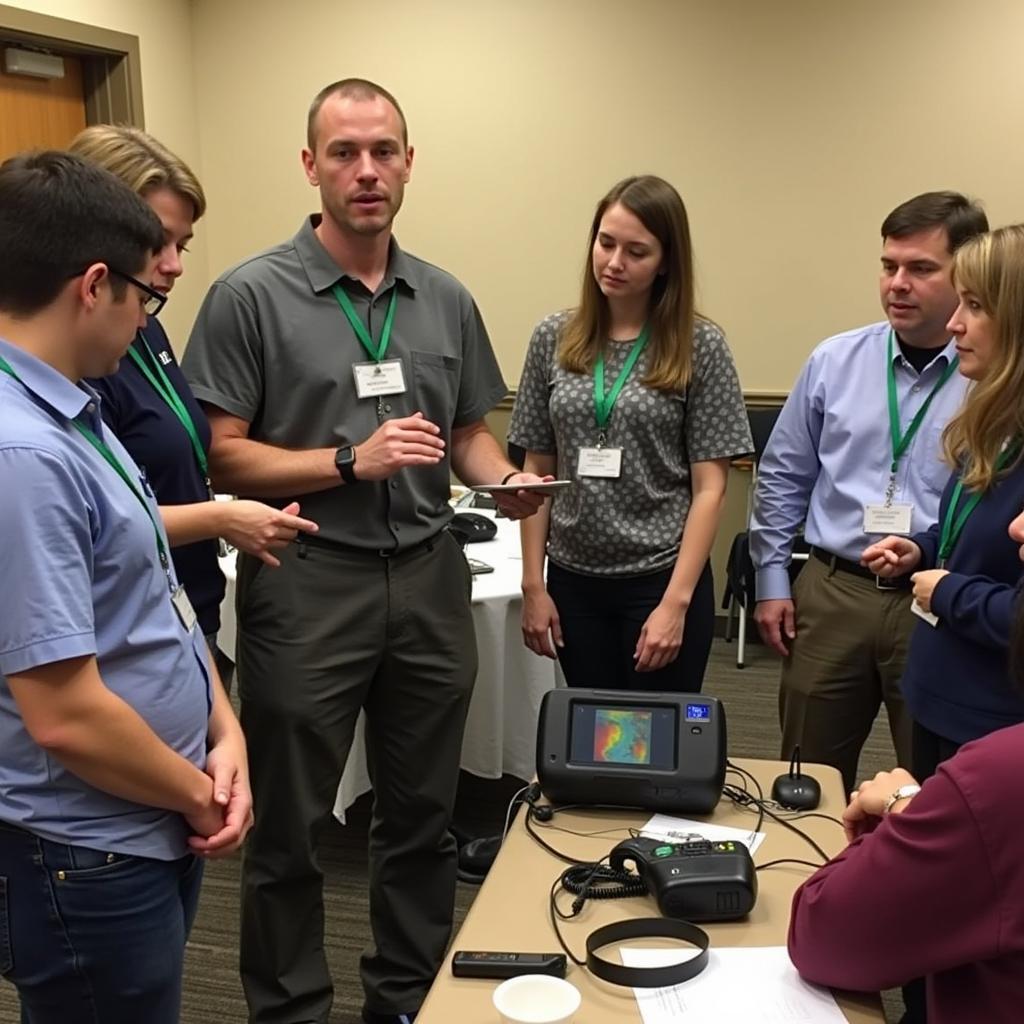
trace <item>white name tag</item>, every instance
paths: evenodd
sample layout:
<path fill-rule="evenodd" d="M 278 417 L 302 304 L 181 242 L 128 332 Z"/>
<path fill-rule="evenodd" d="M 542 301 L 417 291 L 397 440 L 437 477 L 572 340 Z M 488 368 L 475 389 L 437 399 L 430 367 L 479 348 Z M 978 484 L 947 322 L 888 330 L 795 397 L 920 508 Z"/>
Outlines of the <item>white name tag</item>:
<path fill-rule="evenodd" d="M 912 520 L 913 504 L 894 504 L 889 506 L 883 505 L 868 505 L 864 506 L 863 528 L 865 533 L 872 534 L 910 534 L 912 529 Z"/>
<path fill-rule="evenodd" d="M 356 391 L 359 398 L 367 398 L 404 393 L 406 389 L 401 359 L 391 359 L 382 361 L 357 363 L 353 365 Z"/>
<path fill-rule="evenodd" d="M 915 598 L 911 605 L 911 612 L 933 627 L 936 627 L 939 622 L 939 617 L 930 611 L 925 611 Z"/>
<path fill-rule="evenodd" d="M 197 616 L 183 586 L 179 585 L 172 593 L 171 597 L 172 603 L 179 618 L 186 631 L 190 634 L 197 621 Z"/>
<path fill-rule="evenodd" d="M 579 452 L 577 472 L 580 477 L 594 477 L 619 478 L 621 471 L 622 448 L 581 448 Z"/>

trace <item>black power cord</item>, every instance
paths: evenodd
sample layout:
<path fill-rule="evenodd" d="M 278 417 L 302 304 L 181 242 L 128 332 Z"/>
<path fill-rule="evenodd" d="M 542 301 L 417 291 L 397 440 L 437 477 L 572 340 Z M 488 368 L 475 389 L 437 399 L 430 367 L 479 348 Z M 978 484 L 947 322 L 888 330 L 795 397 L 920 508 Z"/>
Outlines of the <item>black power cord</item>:
<path fill-rule="evenodd" d="M 526 806 L 525 828 L 535 842 L 556 858 L 569 865 L 554 881 L 549 892 L 549 917 L 558 942 L 569 959 L 578 966 L 586 967 L 587 962 L 574 954 L 567 944 L 558 922 L 572 920 L 581 914 L 588 900 L 623 898 L 649 894 L 647 885 L 633 873 L 611 869 L 607 856 L 596 862 L 582 861 L 558 850 L 539 835 L 534 823 L 548 824 L 558 812 L 585 806 L 589 809 L 607 809 L 621 811 L 627 808 L 577 804 L 558 806 L 536 803 L 540 796 L 539 786 L 534 782 L 520 799 Z M 826 864 L 831 859 L 815 840 L 792 822 L 807 817 L 820 817 L 841 825 L 839 820 L 831 816 L 813 812 L 784 816 L 773 802 L 767 799 L 757 778 L 743 768 L 728 760 L 727 769 L 740 777 L 742 785 L 725 784 L 722 795 L 739 807 L 756 811 L 757 819 L 753 832 L 760 832 L 766 816 L 801 837 Z M 795 864 L 816 869 L 821 865 L 796 858 L 779 858 L 756 866 L 757 871 L 784 864 Z M 558 901 L 561 892 L 569 892 L 574 898 L 569 910 L 563 910 Z M 589 834 L 560 829 L 578 835 Z M 746 785 L 753 785 L 753 793 Z M 596 836 L 604 833 L 598 832 L 589 835 Z"/>
<path fill-rule="evenodd" d="M 723 794 L 739 806 L 753 806 L 757 807 L 758 819 L 755 831 L 759 831 L 766 815 L 801 838 L 811 846 L 821 859 L 821 864 L 826 863 L 832 859 L 809 835 L 771 807 L 769 801 L 765 800 L 763 790 L 758 781 L 751 773 L 727 760 L 727 767 L 744 779 L 752 782 L 757 792 L 756 796 L 746 788 L 727 784 L 723 789 Z M 785 862 L 801 863 L 817 868 L 819 864 L 785 858 L 757 866 L 757 870 Z"/>
<path fill-rule="evenodd" d="M 624 898 L 648 895 L 649 889 L 645 882 L 632 872 L 616 870 L 599 862 L 597 866 L 586 864 L 571 866 L 561 873 L 560 881 L 562 889 L 577 896 L 582 910 L 583 902 L 589 899 L 602 900 Z"/>

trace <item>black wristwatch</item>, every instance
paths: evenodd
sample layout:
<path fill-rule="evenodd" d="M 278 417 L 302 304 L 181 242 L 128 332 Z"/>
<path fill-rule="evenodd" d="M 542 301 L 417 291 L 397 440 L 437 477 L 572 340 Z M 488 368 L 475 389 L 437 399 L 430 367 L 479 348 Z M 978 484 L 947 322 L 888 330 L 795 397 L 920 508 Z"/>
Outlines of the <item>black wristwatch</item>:
<path fill-rule="evenodd" d="M 355 462 L 355 448 L 351 445 L 346 445 L 338 448 L 335 453 L 335 465 L 341 477 L 345 483 L 350 485 L 359 482 L 354 470 Z"/>

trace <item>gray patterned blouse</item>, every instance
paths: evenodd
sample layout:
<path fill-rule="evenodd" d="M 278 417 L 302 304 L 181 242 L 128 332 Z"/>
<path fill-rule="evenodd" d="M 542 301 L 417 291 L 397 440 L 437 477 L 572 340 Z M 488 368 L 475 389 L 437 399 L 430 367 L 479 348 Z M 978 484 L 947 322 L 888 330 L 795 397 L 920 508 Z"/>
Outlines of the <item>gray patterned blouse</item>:
<path fill-rule="evenodd" d="M 638 575 L 668 568 L 675 562 L 691 500 L 690 463 L 747 455 L 753 448 L 746 411 L 734 363 L 722 332 L 713 323 L 698 320 L 695 328 L 693 377 L 685 393 L 674 394 L 650 389 L 641 384 L 648 367 L 645 349 L 619 395 L 606 430 L 606 445 L 622 449 L 621 475 L 617 478 L 578 477 L 577 464 L 580 448 L 597 445 L 593 375 L 572 374 L 556 364 L 556 344 L 570 313 L 562 312 L 546 317 L 533 332 L 523 369 L 509 431 L 509 441 L 531 452 L 557 455 L 557 477 L 574 480 L 574 486 L 553 496 L 547 551 L 549 558 L 560 566 L 582 573 L 601 576 Z M 605 388 L 617 378 L 632 345 L 610 341 L 605 350 Z"/>

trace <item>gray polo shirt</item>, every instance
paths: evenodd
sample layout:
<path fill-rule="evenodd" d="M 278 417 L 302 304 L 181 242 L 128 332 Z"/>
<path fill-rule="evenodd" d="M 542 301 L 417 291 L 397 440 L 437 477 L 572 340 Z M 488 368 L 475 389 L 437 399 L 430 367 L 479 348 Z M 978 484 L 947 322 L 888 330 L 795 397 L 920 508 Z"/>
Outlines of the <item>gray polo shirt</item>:
<path fill-rule="evenodd" d="M 338 267 L 315 235 L 318 215 L 307 219 L 294 239 L 255 256 L 220 276 L 204 299 L 181 366 L 197 398 L 249 422 L 251 439 L 290 449 L 332 447 L 363 442 L 386 419 L 408 416 L 419 410 L 440 428 L 450 453 L 451 429 L 480 420 L 507 392 L 479 311 L 469 293 L 453 276 L 405 252 L 392 240 L 386 276 L 374 293 Z M 370 550 L 402 551 L 435 535 L 449 520 L 450 457 L 437 465 L 405 468 L 382 482 L 362 482 L 301 496 L 302 514 L 318 522 L 321 538 Z M 341 284 L 373 339 L 378 341 L 393 289 L 399 294 L 386 358 L 402 359 L 406 393 L 384 397 L 379 412 L 377 399 L 357 397 L 352 364 L 370 360 L 330 289 Z"/>

